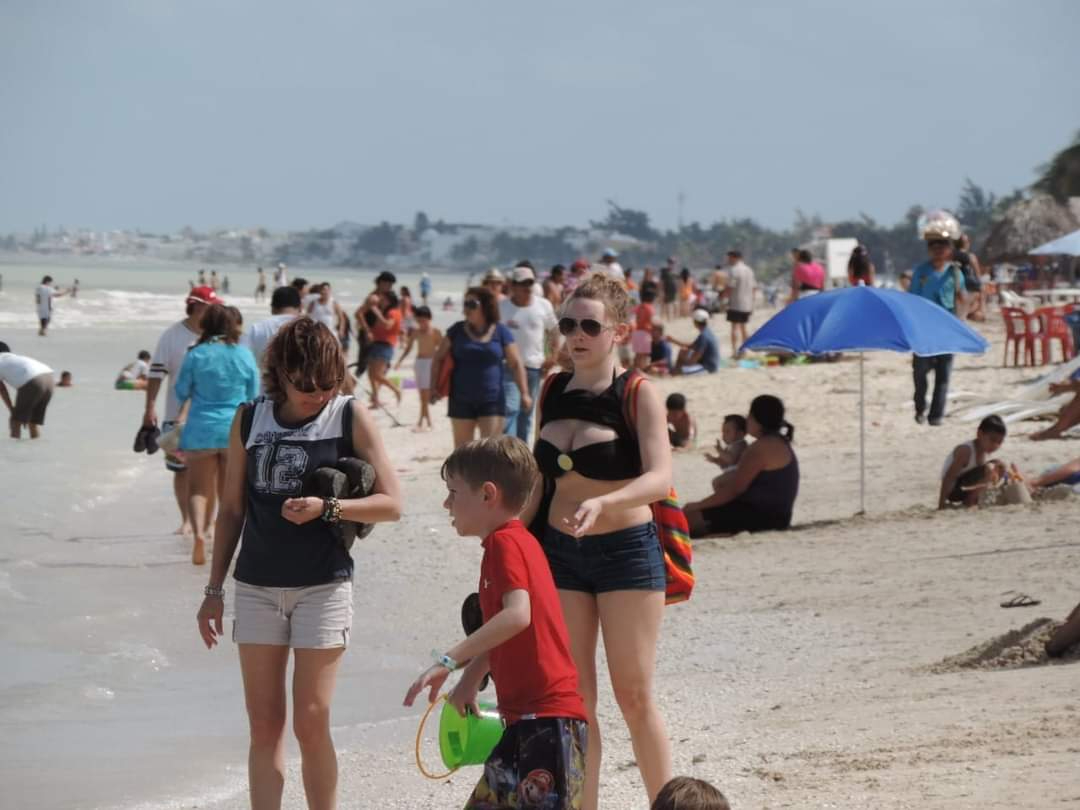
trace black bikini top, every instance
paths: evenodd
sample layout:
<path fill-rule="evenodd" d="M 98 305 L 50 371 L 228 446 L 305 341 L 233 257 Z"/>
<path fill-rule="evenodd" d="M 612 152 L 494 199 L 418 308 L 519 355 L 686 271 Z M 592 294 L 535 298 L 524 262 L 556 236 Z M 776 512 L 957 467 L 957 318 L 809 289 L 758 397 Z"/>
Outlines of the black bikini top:
<path fill-rule="evenodd" d="M 541 403 L 541 428 L 550 422 L 566 419 L 576 419 L 608 427 L 615 431 L 616 439 L 603 442 L 595 442 L 567 452 L 541 437 L 534 447 L 534 455 L 543 474 L 556 479 L 567 472 L 574 471 L 593 480 L 621 480 L 635 477 L 642 474 L 639 445 L 633 432 L 626 423 L 623 408 L 623 394 L 631 372 L 627 372 L 615 378 L 610 386 L 598 395 L 581 389 L 566 392 L 566 387 L 573 375 L 563 371 L 551 382 Z"/>

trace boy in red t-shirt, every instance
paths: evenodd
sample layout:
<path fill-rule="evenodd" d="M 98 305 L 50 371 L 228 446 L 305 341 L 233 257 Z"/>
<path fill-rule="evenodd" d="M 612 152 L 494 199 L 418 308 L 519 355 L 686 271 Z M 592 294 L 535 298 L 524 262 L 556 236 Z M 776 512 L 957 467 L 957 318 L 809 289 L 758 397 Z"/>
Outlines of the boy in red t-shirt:
<path fill-rule="evenodd" d="M 556 588 L 543 550 L 517 517 L 539 476 L 534 456 L 520 439 L 504 435 L 471 442 L 455 450 L 443 465 L 442 476 L 450 492 L 444 504 L 459 535 L 483 537 L 484 556 L 481 565 L 480 596 L 484 625 L 444 654 L 410 686 L 404 702 L 408 707 L 426 687 L 433 702 L 451 671 L 467 660 L 461 678 L 447 698 L 463 716 L 467 710 L 478 711 L 476 700 L 480 681 L 491 672 L 506 730 L 486 762 L 483 775 L 466 806 L 466 810 L 537 807 L 547 810 L 579 810 L 584 790 L 584 754 L 587 737 L 586 716 Z"/>

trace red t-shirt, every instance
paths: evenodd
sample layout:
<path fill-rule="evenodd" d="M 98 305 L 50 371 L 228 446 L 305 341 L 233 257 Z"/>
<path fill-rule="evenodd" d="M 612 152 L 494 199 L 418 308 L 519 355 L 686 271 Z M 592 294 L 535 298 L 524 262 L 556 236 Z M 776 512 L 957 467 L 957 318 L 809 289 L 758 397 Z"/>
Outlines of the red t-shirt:
<path fill-rule="evenodd" d="M 389 326 L 382 325 L 382 322 L 377 322 L 371 329 L 371 335 L 373 342 L 382 342 L 387 343 L 392 346 L 396 346 L 402 329 L 402 315 L 398 308 L 394 308 L 385 313 L 383 317 L 391 322 Z"/>
<path fill-rule="evenodd" d="M 636 320 L 635 329 L 641 331 L 650 331 L 653 325 L 654 309 L 651 303 L 640 303 L 635 310 Z"/>
<path fill-rule="evenodd" d="M 579 692 L 576 668 L 571 656 L 567 630 L 548 562 L 539 543 L 518 519 L 513 519 L 483 540 L 484 554 L 482 562 L 479 593 L 484 622 L 488 621 L 501 610 L 503 595 L 518 588 L 529 592 L 532 621 L 528 627 L 490 652 L 490 669 L 496 685 L 499 710 L 509 724 L 526 717 L 554 717 L 586 720 L 585 707 Z"/>

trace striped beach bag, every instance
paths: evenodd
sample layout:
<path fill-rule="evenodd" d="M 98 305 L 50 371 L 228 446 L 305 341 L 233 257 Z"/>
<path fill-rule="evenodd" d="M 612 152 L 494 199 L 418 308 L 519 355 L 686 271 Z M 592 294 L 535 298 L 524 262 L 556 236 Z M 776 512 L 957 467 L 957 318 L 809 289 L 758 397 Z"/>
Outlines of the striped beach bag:
<path fill-rule="evenodd" d="M 665 499 L 653 503 L 651 507 L 665 559 L 666 577 L 666 604 L 672 604 L 688 600 L 695 583 L 695 578 L 692 569 L 692 549 L 690 541 L 688 523 L 673 486 Z M 639 371 L 631 373 L 624 387 L 622 400 L 625 420 L 630 429 L 636 432 L 637 396 L 639 386 L 645 378 Z"/>

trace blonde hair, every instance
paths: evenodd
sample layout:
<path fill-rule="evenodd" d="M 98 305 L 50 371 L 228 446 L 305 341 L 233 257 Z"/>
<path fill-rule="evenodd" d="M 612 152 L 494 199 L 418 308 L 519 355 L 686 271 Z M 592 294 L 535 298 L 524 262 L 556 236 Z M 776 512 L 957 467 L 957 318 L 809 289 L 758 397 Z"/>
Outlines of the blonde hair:
<path fill-rule="evenodd" d="M 607 316 L 616 324 L 625 323 L 628 317 L 630 306 L 630 299 L 625 285 L 605 274 L 598 272 L 591 275 L 574 289 L 567 303 L 576 299 L 593 300 L 601 302 L 604 306 Z"/>
<path fill-rule="evenodd" d="M 680 776 L 672 779 L 662 788 L 651 806 L 651 810 L 730 810 L 730 804 L 719 790 L 707 782 L 687 776 Z"/>
<path fill-rule="evenodd" d="M 471 441 L 454 450 L 442 466 L 440 476 L 445 481 L 451 476 L 463 479 L 474 491 L 482 487 L 485 482 L 492 482 L 501 493 L 503 504 L 516 513 L 524 507 L 539 476 L 539 470 L 536 460 L 526 444 L 516 437 L 504 435 Z"/>

